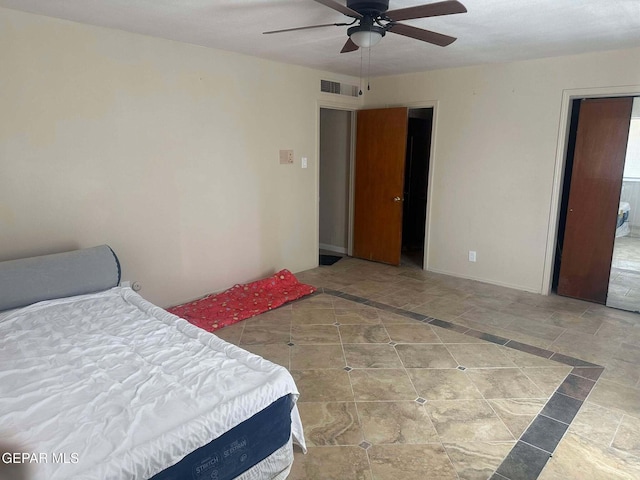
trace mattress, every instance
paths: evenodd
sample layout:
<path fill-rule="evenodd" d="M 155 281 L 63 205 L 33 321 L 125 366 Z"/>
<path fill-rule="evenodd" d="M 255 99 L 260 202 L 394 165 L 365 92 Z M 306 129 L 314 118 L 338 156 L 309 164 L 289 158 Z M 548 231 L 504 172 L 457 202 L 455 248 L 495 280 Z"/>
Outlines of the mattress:
<path fill-rule="evenodd" d="M 32 479 L 146 479 L 168 468 L 284 397 L 296 401 L 298 392 L 292 377 L 286 369 L 228 343 L 151 304 L 128 288 L 117 287 L 103 292 L 47 301 L 0 314 L 0 437 L 19 451 L 34 454 L 29 460 Z M 291 413 L 291 440 L 305 449 L 302 426 L 294 404 Z"/>
<path fill-rule="evenodd" d="M 153 476 L 151 480 L 175 480 L 190 479 L 194 480 L 233 479 L 250 469 L 272 454 L 280 447 L 288 443 L 291 435 L 291 427 L 290 412 L 292 406 L 290 396 L 284 396 L 206 445 L 189 454 L 178 463 Z M 271 479 L 278 471 L 265 472 L 262 478 Z M 275 468 L 282 469 L 278 464 Z"/>

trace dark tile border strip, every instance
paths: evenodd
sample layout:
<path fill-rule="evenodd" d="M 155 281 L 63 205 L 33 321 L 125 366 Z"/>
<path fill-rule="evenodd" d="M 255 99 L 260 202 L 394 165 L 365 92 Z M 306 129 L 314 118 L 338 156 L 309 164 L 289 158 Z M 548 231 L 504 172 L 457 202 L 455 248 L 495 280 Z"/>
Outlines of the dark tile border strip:
<path fill-rule="evenodd" d="M 432 325 L 547 359 L 573 367 L 571 371 L 549 399 L 542 409 L 519 439 L 493 475 L 489 480 L 536 480 L 555 450 L 603 371 L 604 367 L 580 359 L 469 328 L 451 322 L 438 319 L 335 290 L 318 288 L 320 292 L 376 308 Z"/>

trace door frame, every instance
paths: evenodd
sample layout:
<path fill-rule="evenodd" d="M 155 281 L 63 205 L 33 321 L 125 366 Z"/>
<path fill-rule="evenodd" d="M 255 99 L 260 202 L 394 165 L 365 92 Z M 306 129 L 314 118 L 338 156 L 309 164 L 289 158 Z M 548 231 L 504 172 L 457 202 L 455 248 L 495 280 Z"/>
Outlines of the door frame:
<path fill-rule="evenodd" d="M 409 110 L 414 109 L 422 109 L 429 108 L 433 109 L 433 115 L 431 131 L 431 141 L 428 173 L 427 190 L 425 230 L 425 235 L 423 247 L 424 250 L 422 270 L 429 271 L 430 248 L 429 250 L 431 231 L 431 225 L 433 198 L 433 187 L 435 168 L 437 161 L 436 153 L 437 149 L 437 136 L 438 112 L 439 100 L 424 100 L 422 101 L 410 102 L 399 104 L 384 105 L 389 108 L 396 107 L 405 107 Z M 367 106 L 367 108 L 383 108 L 375 106 Z"/>
<path fill-rule="evenodd" d="M 433 204 L 433 183 L 436 159 L 437 120 L 438 106 L 439 102 L 435 100 L 431 101 L 412 102 L 404 105 L 410 110 L 415 109 L 424 109 L 429 108 L 433 109 L 432 123 L 431 128 L 431 141 L 430 145 L 427 187 L 426 209 L 425 228 L 425 234 L 423 248 L 423 261 L 422 270 L 429 270 L 429 250 L 431 230 L 431 208 Z"/>
<path fill-rule="evenodd" d="M 319 251 L 319 221 L 320 205 L 319 201 L 320 179 L 320 121 L 321 109 L 328 109 L 346 111 L 350 112 L 351 119 L 350 134 L 349 169 L 349 192 L 348 199 L 349 203 L 347 241 L 347 255 L 351 256 L 353 247 L 353 221 L 354 211 L 353 198 L 354 194 L 355 146 L 356 124 L 356 112 L 361 109 L 359 105 L 355 105 L 351 102 L 346 102 L 332 101 L 328 99 L 321 99 L 316 101 L 316 158 L 314 175 L 316 179 L 314 200 L 315 202 L 314 243 L 315 252 Z M 316 264 L 319 264 L 318 257 L 316 254 Z"/>
<path fill-rule="evenodd" d="M 558 225 L 560 211 L 562 191 L 562 185 L 564 178 L 570 128 L 572 102 L 576 99 L 615 97 L 640 96 L 640 85 L 629 85 L 627 86 L 569 89 L 563 90 L 562 96 L 555 165 L 554 170 L 551 202 L 549 213 L 549 221 L 547 231 L 547 237 L 541 289 L 542 295 L 549 295 L 551 292 L 554 268 L 555 250 L 559 226 Z"/>
<path fill-rule="evenodd" d="M 426 100 L 396 104 L 368 105 L 355 104 L 347 101 L 343 102 L 326 99 L 321 99 L 316 101 L 316 156 L 317 160 L 315 171 L 316 178 L 315 187 L 315 232 L 314 236 L 315 250 L 319 250 L 319 185 L 320 139 L 320 110 L 323 108 L 350 111 L 352 117 L 351 128 L 350 173 L 349 198 L 348 256 L 352 256 L 353 244 L 353 220 L 354 210 L 353 199 L 355 187 L 355 140 L 357 124 L 356 119 L 356 112 L 363 109 L 405 107 L 409 109 L 433 108 L 433 114 L 431 136 L 430 159 L 429 166 L 427 188 L 424 252 L 422 270 L 429 270 L 431 222 L 431 213 L 433 202 L 433 186 L 436 160 L 437 142 L 438 108 L 439 100 Z"/>

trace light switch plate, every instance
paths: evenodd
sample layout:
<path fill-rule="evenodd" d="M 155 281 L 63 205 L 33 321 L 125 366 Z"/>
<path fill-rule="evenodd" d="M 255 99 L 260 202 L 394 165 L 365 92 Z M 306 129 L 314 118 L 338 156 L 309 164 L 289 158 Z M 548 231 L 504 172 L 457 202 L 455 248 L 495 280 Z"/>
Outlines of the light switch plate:
<path fill-rule="evenodd" d="M 293 156 L 293 150 L 280 150 L 279 154 L 280 164 L 293 164 L 294 160 Z"/>

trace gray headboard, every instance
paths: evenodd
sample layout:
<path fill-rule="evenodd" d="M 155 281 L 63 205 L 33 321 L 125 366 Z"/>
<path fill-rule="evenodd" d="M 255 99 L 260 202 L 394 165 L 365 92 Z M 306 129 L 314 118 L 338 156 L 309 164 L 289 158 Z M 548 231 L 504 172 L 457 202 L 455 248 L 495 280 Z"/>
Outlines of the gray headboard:
<path fill-rule="evenodd" d="M 117 256 L 109 246 L 104 245 L 95 247 L 56 254 L 0 262 L 0 311 L 21 307 L 41 301 L 95 292 L 112 288 L 120 283 L 121 271 Z"/>

